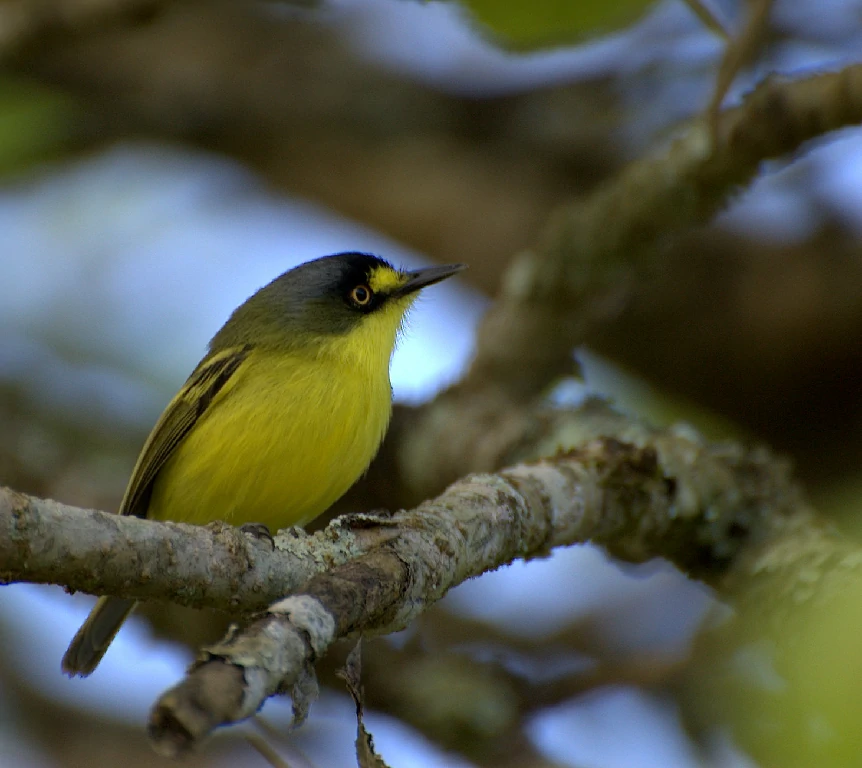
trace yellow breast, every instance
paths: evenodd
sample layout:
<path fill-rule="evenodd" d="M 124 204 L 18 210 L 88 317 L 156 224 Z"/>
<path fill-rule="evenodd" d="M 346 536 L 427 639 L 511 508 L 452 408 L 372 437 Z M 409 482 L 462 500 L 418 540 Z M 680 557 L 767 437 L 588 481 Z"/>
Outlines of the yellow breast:
<path fill-rule="evenodd" d="M 259 521 L 272 529 L 305 524 L 331 506 L 363 473 L 379 448 L 392 412 L 388 367 L 392 346 L 385 338 L 372 345 L 357 345 L 355 338 L 349 347 L 339 342 L 320 348 L 314 356 L 254 350 L 219 394 L 156 477 L 149 507 L 149 517 L 201 524 L 220 519 L 236 524 Z"/>

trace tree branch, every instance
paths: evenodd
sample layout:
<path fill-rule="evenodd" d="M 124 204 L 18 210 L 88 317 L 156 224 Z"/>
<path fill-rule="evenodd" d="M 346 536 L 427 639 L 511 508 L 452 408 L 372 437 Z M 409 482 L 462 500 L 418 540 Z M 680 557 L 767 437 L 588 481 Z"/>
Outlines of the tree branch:
<path fill-rule="evenodd" d="M 583 200 L 563 207 L 553 216 L 537 246 L 514 259 L 504 279 L 502 293 L 484 319 L 479 332 L 478 349 L 470 373 L 458 387 L 481 388 L 491 381 L 519 397 L 534 396 L 557 376 L 571 369 L 571 350 L 583 340 L 589 325 L 619 310 L 621 302 L 641 272 L 655 267 L 657 247 L 682 231 L 704 223 L 729 202 L 733 194 L 757 175 L 764 161 L 798 151 L 809 140 L 862 121 L 862 63 L 834 72 L 794 80 L 772 77 L 761 83 L 737 108 L 724 111 L 712 121 L 698 120 L 670 148 L 635 162 Z"/>
<path fill-rule="evenodd" d="M 289 529 L 275 539 L 275 549 L 267 542 L 244 534 L 237 528 L 221 523 L 200 526 L 153 521 L 66 506 L 55 501 L 39 499 L 0 487 L 0 581 L 61 584 L 70 590 L 140 599 L 161 599 L 196 608 L 212 608 L 229 612 L 261 610 L 286 594 L 296 590 L 315 575 L 331 565 L 343 563 L 396 534 L 383 528 L 351 531 L 336 523 L 325 533 L 309 535 L 300 529 Z"/>
<path fill-rule="evenodd" d="M 122 19 L 152 10 L 159 4 L 159 0 L 89 0 L 83 3 L 72 0 L 51 0 L 47 2 L 35 2 L 31 0 L 5 0 L 0 7 L 0 61 L 41 35 L 49 35 L 59 32 L 76 32 L 118 18 Z"/>
<path fill-rule="evenodd" d="M 653 431 L 623 419 L 593 402 L 578 411 L 546 413 L 547 429 L 533 449 L 553 452 L 549 439 L 559 446 L 587 442 L 584 447 L 492 475 L 474 475 L 456 483 L 438 498 L 392 516 L 360 515 L 342 517 L 312 537 L 288 530 L 277 537 L 275 550 L 221 525 L 199 527 L 151 522 L 65 508 L 5 491 L 0 497 L 0 562 L 5 580 L 50 580 L 49 564 L 61 584 L 136 597 L 170 597 L 189 605 L 207 605 L 235 611 L 273 604 L 245 630 L 206 650 L 187 680 L 164 696 L 154 711 L 152 732 L 161 752 L 180 753 L 218 726 L 255 713 L 268 695 L 291 689 L 301 710 L 307 705 L 312 665 L 337 637 L 398 631 L 462 580 L 520 558 L 542 556 L 555 546 L 591 541 L 604 545 L 617 556 L 634 563 L 662 555 L 690 574 L 722 590 L 737 582 L 737 570 L 764 572 L 760 551 L 783 551 L 782 567 L 768 569 L 771 578 L 792 578 L 794 557 L 778 545 L 782 539 L 812 541 L 836 555 L 827 561 L 844 573 L 856 548 L 834 537 L 823 535 L 782 465 L 763 451 L 747 451 L 732 445 L 708 445 L 686 430 Z M 597 430 L 617 433 L 627 441 L 591 439 L 590 420 Z"/>
<path fill-rule="evenodd" d="M 401 515 L 383 523 L 379 517 L 348 516 L 337 519 L 326 530 L 310 535 L 293 528 L 276 537 L 274 551 L 267 544 L 244 535 L 231 526 L 217 523 L 205 527 L 149 521 L 74 508 L 4 490 L 0 491 L 0 576 L 4 580 L 62 584 L 73 590 L 143 599 L 167 599 L 193 607 L 210 607 L 228 611 L 261 609 L 301 587 L 317 574 L 350 561 L 403 536 Z M 657 455 L 662 476 L 673 479 L 688 514 L 696 512 L 699 499 L 708 502 L 716 515 L 716 538 L 724 537 L 720 524 L 750 526 L 751 511 L 737 497 L 763 503 L 772 513 L 801 507 L 799 492 L 789 479 L 785 465 L 763 452 L 748 452 L 732 445 L 710 446 L 687 430 L 656 430 L 624 417 L 596 400 L 570 412 L 536 407 L 499 411 L 496 430 L 482 418 L 478 425 L 462 424 L 463 444 L 449 444 L 443 453 L 452 453 L 464 471 L 490 471 L 500 466 L 534 460 L 608 436 Z M 658 551 L 660 540 L 645 547 L 643 555 L 625 550 L 619 537 L 603 542 L 625 559 L 638 560 L 661 554 L 701 579 L 718 566 L 709 558 L 700 561 L 688 542 L 681 550 Z M 477 574 L 501 563 L 479 560 L 472 566 Z M 507 559 L 539 552 L 533 545 L 507 554 Z M 548 541 L 548 547 L 574 542 L 565 538 Z M 743 461 L 753 470 L 746 474 L 734 466 Z M 446 418 L 440 420 L 443 433 L 451 429 Z M 412 449 L 424 455 L 424 439 Z M 548 532 L 531 533 L 544 541 Z M 474 443 L 484 437 L 484 447 Z"/>
<path fill-rule="evenodd" d="M 219 726 L 249 717 L 273 694 L 290 690 L 301 712 L 308 708 L 304 690 L 315 662 L 336 639 L 362 634 L 379 634 L 400 630 L 452 587 L 466 579 L 518 558 L 542 556 L 555 546 L 591 541 L 602 544 L 624 559 L 637 562 L 663 555 L 685 570 L 718 587 L 744 546 L 769 540 L 773 517 L 791 517 L 801 525 L 815 526 L 805 506 L 787 507 L 787 499 L 799 497 L 780 481 L 787 478 L 763 453 L 704 447 L 678 436 L 679 443 L 687 443 L 688 471 L 671 472 L 675 460 L 670 445 L 641 447 L 610 440 L 593 441 L 583 448 L 491 475 L 472 476 L 456 483 L 436 499 L 388 518 L 362 517 L 362 524 L 397 528 L 399 535 L 350 561 L 314 576 L 298 593 L 278 602 L 241 632 L 232 631 L 224 641 L 205 650 L 184 681 L 164 695 L 153 710 L 149 729 L 157 749 L 165 755 L 179 755 Z"/>

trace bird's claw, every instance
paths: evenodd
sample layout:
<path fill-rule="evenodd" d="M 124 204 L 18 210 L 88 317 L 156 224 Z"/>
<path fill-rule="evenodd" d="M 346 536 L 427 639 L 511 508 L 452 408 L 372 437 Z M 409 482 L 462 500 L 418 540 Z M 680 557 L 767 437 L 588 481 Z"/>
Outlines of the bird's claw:
<path fill-rule="evenodd" d="M 246 523 L 240 526 L 240 531 L 247 535 L 259 540 L 267 540 L 274 551 L 275 545 L 274 539 L 270 530 L 264 523 Z"/>

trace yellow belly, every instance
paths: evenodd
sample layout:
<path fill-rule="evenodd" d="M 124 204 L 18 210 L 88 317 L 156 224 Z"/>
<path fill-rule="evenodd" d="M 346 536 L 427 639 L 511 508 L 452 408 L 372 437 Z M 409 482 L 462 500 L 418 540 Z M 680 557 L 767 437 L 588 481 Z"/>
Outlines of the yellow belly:
<path fill-rule="evenodd" d="M 237 525 L 257 521 L 274 529 L 305 524 L 326 510 L 361 476 L 376 453 L 387 428 L 391 411 L 391 393 L 388 375 L 388 359 L 354 362 L 338 358 L 316 359 L 278 356 L 254 351 L 220 393 L 156 477 L 149 507 L 149 517 L 201 524 L 220 519 Z"/>

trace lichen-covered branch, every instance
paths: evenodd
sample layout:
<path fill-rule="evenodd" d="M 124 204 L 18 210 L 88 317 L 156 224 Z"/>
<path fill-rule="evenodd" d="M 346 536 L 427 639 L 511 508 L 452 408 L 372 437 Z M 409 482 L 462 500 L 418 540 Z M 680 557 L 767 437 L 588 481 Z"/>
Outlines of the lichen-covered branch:
<path fill-rule="evenodd" d="M 155 522 L 66 507 L 56 502 L 34 499 L 4 488 L 0 493 L 0 576 L 4 580 L 63 584 L 74 590 L 144 599 L 169 599 L 190 606 L 254 611 L 299 588 L 319 572 L 358 557 L 402 534 L 399 524 L 359 525 L 362 518 L 342 517 L 324 531 L 311 535 L 293 529 L 275 538 L 276 548 L 218 523 L 205 527 Z M 760 508 L 737 503 L 737 498 L 758 500 L 774 514 L 802 504 L 783 464 L 766 454 L 748 453 L 735 446 L 710 446 L 689 430 L 655 430 L 623 416 L 596 400 L 572 411 L 521 407 L 500 410 L 495 424 L 488 418 L 477 418 L 478 425 L 460 424 L 461 442 L 449 441 L 446 451 L 434 451 L 452 457 L 448 472 L 492 472 L 503 465 L 535 460 L 606 437 L 656 453 L 662 473 L 687 492 L 679 497 L 677 513 L 696 510 L 698 500 L 708 499 L 712 508 L 750 528 L 748 517 Z M 441 477 L 421 475 L 418 458 L 427 455 L 425 441 L 455 431 L 443 409 L 436 408 L 437 423 L 423 425 L 412 446 L 402 438 L 402 448 L 415 452 L 417 466 L 406 471 L 420 491 Z M 700 577 L 711 567 L 691 559 L 697 554 L 688 546 L 677 552 L 647 552 L 646 557 L 662 554 Z M 736 475 L 730 467 L 744 455 L 749 462 L 758 457 L 758 472 Z M 639 559 L 634 552 L 623 552 L 621 540 L 605 542 L 627 559 Z M 717 541 L 725 534 L 716 526 Z M 743 481 L 756 485 L 740 487 Z"/>
<path fill-rule="evenodd" d="M 315 662 L 337 638 L 391 632 L 402 628 L 454 586 L 468 578 L 518 558 L 541 556 L 555 546 L 590 541 L 603 544 L 624 559 L 637 562 L 661 555 L 712 584 L 718 585 L 742 548 L 751 541 L 767 538 L 772 515 L 788 514 L 810 520 L 804 507 L 788 508 L 780 480 L 766 455 L 731 450 L 714 453 L 696 444 L 688 444 L 689 472 L 672 472 L 679 457 L 655 447 L 640 447 L 612 440 L 600 440 L 534 464 L 518 466 L 493 475 L 474 475 L 456 483 L 438 498 L 376 523 L 399 530 L 397 536 L 351 561 L 315 576 L 296 594 L 278 602 L 241 632 L 232 632 L 222 643 L 207 649 L 183 682 L 164 695 L 153 711 L 150 733 L 159 751 L 174 756 L 193 746 L 215 727 L 246 718 L 256 711 L 268 696 L 300 687 Z M 369 516 L 362 525 L 375 524 Z"/>
<path fill-rule="evenodd" d="M 536 246 L 515 259 L 505 277 L 502 294 L 486 316 L 480 329 L 478 349 L 469 377 L 458 386 L 482 388 L 492 381 L 520 398 L 537 394 L 555 377 L 571 368 L 571 350 L 583 340 L 589 324 L 614 314 L 639 275 L 655 265 L 655 254 L 661 243 L 694 226 L 708 222 L 740 188 L 756 177 L 764 161 L 798 151 L 809 140 L 862 121 L 862 63 L 835 72 L 795 79 L 767 78 L 735 108 L 719 113 L 714 122 L 696 121 L 669 148 L 637 161 L 586 198 L 559 209 Z"/>
<path fill-rule="evenodd" d="M 71 507 L 52 500 L 37 499 L 0 486 L 0 581 L 7 583 L 19 581 L 60 584 L 72 590 L 142 599 L 162 599 L 197 608 L 213 608 L 230 612 L 261 610 L 283 595 L 296 590 L 318 572 L 356 556 L 394 534 L 381 528 L 352 532 L 335 523 L 328 531 L 310 535 L 293 528 L 276 537 L 274 549 L 267 541 L 247 535 L 232 526 L 218 523 L 202 526 L 158 522 Z"/>
<path fill-rule="evenodd" d="M 386 633 L 400 629 L 461 581 L 517 558 L 541 557 L 553 547 L 593 540 L 624 560 L 638 562 L 661 556 L 724 593 L 750 583 L 777 595 L 804 585 L 808 596 L 836 587 L 862 564 L 859 548 L 817 523 L 789 476 L 785 465 L 762 450 L 747 450 L 733 444 L 710 445 L 687 429 L 652 430 L 593 402 L 575 411 L 546 410 L 533 414 L 533 429 L 514 440 L 511 422 L 499 426 L 521 453 L 552 456 L 496 473 L 468 476 L 431 501 L 393 515 L 343 516 L 312 537 L 289 531 L 277 536 L 275 549 L 223 526 L 189 527 L 73 510 L 6 491 L 0 497 L 0 571 L 7 580 L 55 581 L 76 588 L 139 597 L 158 597 L 234 611 L 271 606 L 259 618 L 208 650 L 186 680 L 162 699 L 154 711 L 152 733 L 162 752 L 176 754 L 197 742 L 215 727 L 247 717 L 275 692 L 291 691 L 302 713 L 313 689 L 312 666 L 335 639 L 358 634 Z M 813 564 L 820 570 L 815 584 L 808 576 Z"/>
<path fill-rule="evenodd" d="M 785 572 L 790 584 L 802 550 L 821 564 L 849 545 L 828 530 L 816 527 L 796 485 L 792 482 L 786 464 L 763 450 L 747 450 L 733 443 L 709 444 L 688 428 L 655 429 L 621 415 L 599 401 L 591 401 L 575 410 L 516 407 L 500 410 L 496 424 L 479 417 L 476 425 L 460 422 L 461 444 L 451 440 L 440 454 L 451 456 L 452 465 L 441 462 L 447 473 L 462 465 L 465 471 L 490 472 L 502 464 L 534 461 L 608 438 L 656 457 L 656 472 L 673 497 L 673 505 L 638 523 L 637 536 L 615 529 L 605 537 L 595 528 L 587 536 L 629 562 L 664 556 L 686 572 L 718 587 L 727 574 L 749 573 L 754 586 Z M 350 515 L 336 519 L 329 527 L 310 536 L 293 528 L 275 537 L 275 549 L 222 523 L 203 527 L 149 521 L 72 508 L 1 489 L 0 494 L 0 576 L 3 580 L 62 584 L 74 590 L 144 599 L 168 599 L 185 605 L 233 611 L 255 611 L 300 588 L 321 572 L 356 560 L 404 536 L 403 526 L 415 513 L 421 525 L 442 520 L 435 505 L 387 518 Z M 428 456 L 426 440 L 439 447 L 441 438 L 459 431 L 450 422 L 458 413 L 435 406 L 410 443 L 404 435 L 400 441 L 407 454 L 402 472 L 419 491 L 442 480 L 438 473 L 423 474 L 418 457 Z M 556 533 L 528 529 L 531 539 L 509 543 L 514 548 L 497 561 L 483 560 L 483 553 L 473 554 L 459 581 L 518 556 L 534 556 L 548 547 L 581 540 L 580 534 Z M 461 504 L 464 480 L 448 491 Z M 776 546 L 777 539 L 800 542 L 786 549 Z M 526 465 L 530 476 L 545 464 Z M 443 494 L 436 505 L 453 497 Z M 618 525 L 611 517 L 603 525 Z M 753 546 L 767 540 L 770 547 Z M 699 527 L 687 527 L 694 518 Z"/>

